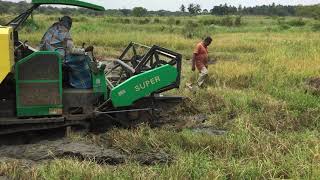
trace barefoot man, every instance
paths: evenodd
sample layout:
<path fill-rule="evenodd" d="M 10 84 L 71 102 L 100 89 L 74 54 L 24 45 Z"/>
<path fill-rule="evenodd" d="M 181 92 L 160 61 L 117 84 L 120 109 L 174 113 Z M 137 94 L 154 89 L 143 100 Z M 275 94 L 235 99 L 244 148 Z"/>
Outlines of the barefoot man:
<path fill-rule="evenodd" d="M 193 53 L 192 64 L 192 71 L 195 71 L 196 67 L 197 68 L 200 74 L 199 73 L 199 77 L 197 81 L 197 86 L 201 88 L 208 77 L 208 47 L 211 43 L 212 42 L 212 38 L 208 36 L 201 42 L 197 44 Z M 192 88 L 191 84 L 188 84 L 187 86 L 192 89 Z"/>

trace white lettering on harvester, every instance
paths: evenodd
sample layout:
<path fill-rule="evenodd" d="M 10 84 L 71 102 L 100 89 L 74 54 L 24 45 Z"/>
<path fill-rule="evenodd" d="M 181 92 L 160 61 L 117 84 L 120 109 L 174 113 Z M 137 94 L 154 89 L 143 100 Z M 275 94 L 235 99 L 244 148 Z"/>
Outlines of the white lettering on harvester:
<path fill-rule="evenodd" d="M 149 80 L 145 81 L 142 83 L 135 86 L 135 89 L 137 92 L 143 90 L 147 88 L 151 85 L 157 84 L 157 83 L 161 81 L 160 77 L 159 76 L 155 76 L 157 77 L 152 78 Z"/>
<path fill-rule="evenodd" d="M 121 90 L 118 94 L 118 96 L 122 96 L 122 95 L 126 94 L 126 90 Z"/>

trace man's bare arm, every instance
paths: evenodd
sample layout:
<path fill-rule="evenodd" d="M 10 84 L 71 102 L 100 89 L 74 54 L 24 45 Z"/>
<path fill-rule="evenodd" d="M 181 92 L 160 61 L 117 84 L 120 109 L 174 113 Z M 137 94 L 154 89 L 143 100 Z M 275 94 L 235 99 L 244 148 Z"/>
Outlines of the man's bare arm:
<path fill-rule="evenodd" d="M 67 40 L 67 53 L 70 54 L 77 54 L 81 55 L 85 54 L 85 53 L 84 49 L 79 48 L 75 48 L 72 40 Z"/>

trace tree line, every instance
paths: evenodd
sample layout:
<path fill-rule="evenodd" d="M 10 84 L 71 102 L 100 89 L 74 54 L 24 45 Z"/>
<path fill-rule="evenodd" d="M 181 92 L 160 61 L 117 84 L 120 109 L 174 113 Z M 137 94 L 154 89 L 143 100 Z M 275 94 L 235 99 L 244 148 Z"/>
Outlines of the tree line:
<path fill-rule="evenodd" d="M 296 16 L 311 17 L 315 18 L 320 19 L 320 4 L 316 5 L 306 6 L 291 6 L 277 5 L 274 3 L 270 5 L 266 5 L 251 7 L 244 7 L 240 5 L 237 7 L 226 4 L 222 4 L 214 6 L 210 9 L 202 9 L 200 5 L 192 3 L 187 5 L 182 4 L 179 11 L 173 12 L 165 10 L 149 11 L 145 8 L 141 7 L 136 7 L 132 9 L 109 9 L 104 12 L 100 12 L 86 9 L 82 8 L 67 8 L 65 7 L 61 8 L 49 6 L 45 6 L 38 8 L 40 9 L 34 13 L 51 14 L 70 14 L 75 15 L 80 14 L 93 15 L 126 16 L 135 16 L 139 17 L 146 16 L 177 16 L 198 15 L 202 14 L 209 15 L 254 15 L 277 16 Z M 32 6 L 28 2 L 22 1 L 17 3 L 4 1 L 0 1 L 0 14 L 17 14 L 21 13 Z"/>
<path fill-rule="evenodd" d="M 211 9 L 210 10 L 206 9 L 202 10 L 200 5 L 198 4 L 190 4 L 186 7 L 183 3 L 180 7 L 180 11 L 183 12 L 187 12 L 191 14 L 192 15 L 202 14 L 223 15 L 253 15 L 276 16 L 296 16 L 311 17 L 315 18 L 320 19 L 320 4 L 316 5 L 304 6 L 300 5 L 296 6 L 291 6 L 277 5 L 274 3 L 270 5 L 266 5 L 251 7 L 244 7 L 240 5 L 238 7 L 229 5 L 227 4 L 222 4 L 215 6 Z"/>

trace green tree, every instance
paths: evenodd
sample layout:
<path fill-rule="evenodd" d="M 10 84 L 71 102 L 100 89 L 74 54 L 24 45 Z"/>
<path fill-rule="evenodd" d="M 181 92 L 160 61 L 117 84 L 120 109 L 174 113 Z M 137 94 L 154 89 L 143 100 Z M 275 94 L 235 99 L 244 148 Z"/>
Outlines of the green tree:
<path fill-rule="evenodd" d="M 183 3 L 180 7 L 180 11 L 183 12 L 185 12 L 186 8 L 184 4 Z"/>
<path fill-rule="evenodd" d="M 131 11 L 130 9 L 120 9 L 120 12 L 125 16 L 126 16 L 130 15 Z"/>
<path fill-rule="evenodd" d="M 196 15 L 200 13 L 201 11 L 201 6 L 199 4 L 195 4 L 191 3 L 190 5 L 189 3 L 188 10 L 191 15 Z"/>
<path fill-rule="evenodd" d="M 0 14 L 2 14 L 7 13 L 7 9 L 4 4 L 0 4 Z"/>
<path fill-rule="evenodd" d="M 147 9 L 146 9 L 142 7 L 137 7 L 133 8 L 132 12 L 133 16 L 140 17 L 146 16 L 148 12 Z"/>
<path fill-rule="evenodd" d="M 202 12 L 202 14 L 208 14 L 210 12 L 206 9 L 205 8 Z"/>
<path fill-rule="evenodd" d="M 236 26 L 241 26 L 242 22 L 241 20 L 242 16 L 237 16 L 239 17 L 236 17 L 234 24 Z"/>
<path fill-rule="evenodd" d="M 296 15 L 301 16 L 308 17 L 312 17 L 316 19 L 320 19 L 320 5 L 315 5 L 313 6 L 298 6 L 294 9 L 296 9 Z"/>

